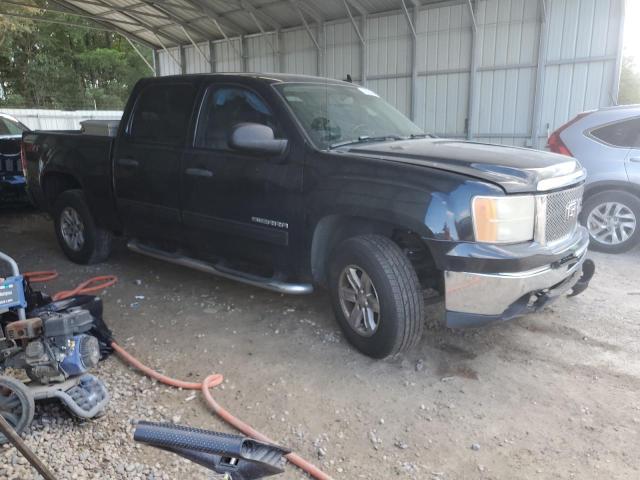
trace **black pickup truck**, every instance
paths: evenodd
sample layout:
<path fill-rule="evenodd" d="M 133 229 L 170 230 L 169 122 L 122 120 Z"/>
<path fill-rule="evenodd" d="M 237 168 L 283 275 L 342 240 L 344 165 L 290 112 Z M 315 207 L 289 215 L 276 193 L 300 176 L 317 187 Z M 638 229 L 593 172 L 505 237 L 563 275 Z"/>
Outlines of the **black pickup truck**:
<path fill-rule="evenodd" d="M 425 324 L 424 291 L 438 291 L 445 296 L 446 324 L 452 327 L 476 326 L 533 312 L 560 295 L 584 291 L 595 268 L 586 257 L 589 234 L 577 223 L 586 171 L 572 158 L 538 151 L 435 138 L 425 133 L 371 90 L 353 84 L 321 78 L 275 74 L 206 74 L 143 79 L 135 87 L 115 134 L 94 135 L 80 132 L 28 132 L 23 137 L 28 190 L 35 203 L 52 214 L 59 243 L 69 259 L 79 263 L 103 262 L 109 255 L 113 236 L 124 236 L 133 251 L 279 292 L 305 295 L 319 285 L 328 288 L 338 322 L 352 345 L 369 356 L 382 358 L 407 349 L 419 341 Z"/>

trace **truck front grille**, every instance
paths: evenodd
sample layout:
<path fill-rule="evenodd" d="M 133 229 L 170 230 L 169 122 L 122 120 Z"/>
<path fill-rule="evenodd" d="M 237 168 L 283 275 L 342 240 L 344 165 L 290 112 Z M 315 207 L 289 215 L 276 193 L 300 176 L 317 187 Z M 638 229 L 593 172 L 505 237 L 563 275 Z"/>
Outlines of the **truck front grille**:
<path fill-rule="evenodd" d="M 539 222 L 538 225 L 543 228 L 543 232 L 538 231 L 540 239 L 546 244 L 558 241 L 568 237 L 574 233 L 576 229 L 578 221 L 578 216 L 581 210 L 584 187 L 582 186 L 551 193 L 539 197 L 538 205 L 543 212 L 543 218 L 538 217 Z"/>

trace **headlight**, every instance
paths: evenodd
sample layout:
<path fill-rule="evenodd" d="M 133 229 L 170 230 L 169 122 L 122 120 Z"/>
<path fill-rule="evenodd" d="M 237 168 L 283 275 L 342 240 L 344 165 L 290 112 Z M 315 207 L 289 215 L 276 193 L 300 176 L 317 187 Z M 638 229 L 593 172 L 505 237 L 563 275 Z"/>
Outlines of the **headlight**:
<path fill-rule="evenodd" d="M 494 197 L 477 196 L 473 198 L 472 205 L 474 232 L 476 241 L 491 243 L 514 243 L 532 240 L 534 235 L 535 209 L 535 201 L 533 196 L 516 196 Z"/>

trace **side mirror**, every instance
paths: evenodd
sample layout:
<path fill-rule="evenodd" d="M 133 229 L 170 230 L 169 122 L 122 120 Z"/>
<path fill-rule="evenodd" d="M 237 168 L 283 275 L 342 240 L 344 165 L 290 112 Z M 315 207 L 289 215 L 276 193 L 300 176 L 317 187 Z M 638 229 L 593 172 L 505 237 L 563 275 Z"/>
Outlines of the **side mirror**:
<path fill-rule="evenodd" d="M 258 154 L 279 155 L 283 154 L 287 147 L 288 143 L 287 139 L 275 139 L 273 129 L 265 125 L 254 123 L 241 123 L 234 126 L 232 130 L 229 145 L 234 149 L 249 153 Z"/>

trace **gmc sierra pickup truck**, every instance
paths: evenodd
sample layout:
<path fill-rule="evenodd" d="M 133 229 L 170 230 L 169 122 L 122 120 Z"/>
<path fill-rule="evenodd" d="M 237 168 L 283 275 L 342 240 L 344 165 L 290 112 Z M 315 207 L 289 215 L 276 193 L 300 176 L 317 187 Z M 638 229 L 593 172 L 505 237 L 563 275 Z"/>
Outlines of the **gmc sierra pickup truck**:
<path fill-rule="evenodd" d="M 282 293 L 309 294 L 317 286 L 328 288 L 336 317 L 348 340 L 360 351 L 377 359 L 390 356 L 417 344 L 425 324 L 424 293 L 428 288 L 444 294 L 447 326 L 456 327 L 478 326 L 535 311 L 562 294 L 576 294 L 585 289 L 595 267 L 586 259 L 588 232 L 577 224 L 586 172 L 574 158 L 532 150 L 436 138 L 424 132 L 372 91 L 354 84 L 321 78 L 275 74 L 204 74 L 144 79 L 135 86 L 116 133 L 30 131 L 24 135 L 24 162 L 29 192 L 35 203 L 52 214 L 60 246 L 70 260 L 83 264 L 104 261 L 109 255 L 114 236 L 124 236 L 133 251 Z"/>

